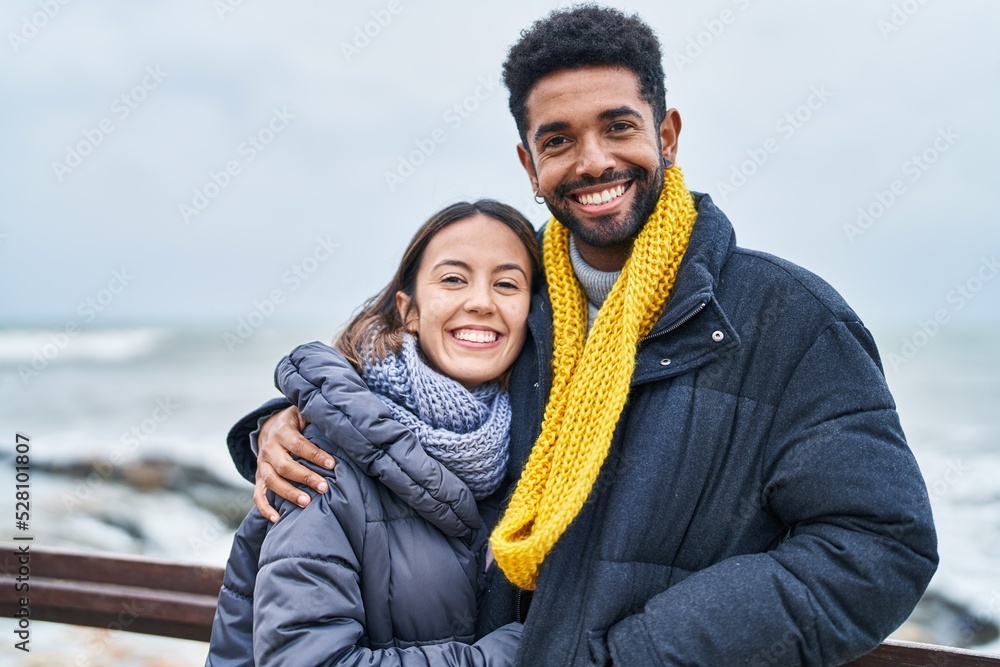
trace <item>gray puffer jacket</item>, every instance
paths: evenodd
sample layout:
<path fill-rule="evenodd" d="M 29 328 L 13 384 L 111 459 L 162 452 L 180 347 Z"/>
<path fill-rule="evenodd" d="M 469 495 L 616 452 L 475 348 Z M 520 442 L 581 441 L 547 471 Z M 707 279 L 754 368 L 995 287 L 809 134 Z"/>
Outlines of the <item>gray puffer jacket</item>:
<path fill-rule="evenodd" d="M 297 347 L 276 369 L 276 384 L 311 423 L 304 435 L 337 459 L 333 472 L 306 464 L 327 478 L 329 490 L 321 496 L 304 487 L 313 499 L 305 509 L 277 497 L 278 523 L 270 524 L 254 508 L 235 537 L 216 614 L 207 665 L 440 665 L 498 667 L 512 664 L 522 627 L 517 623 L 506 625 L 473 644 L 477 607 L 483 589 L 486 531 L 469 487 L 423 450 L 414 435 L 393 419 L 388 407 L 372 393 L 340 354 L 320 342 Z"/>

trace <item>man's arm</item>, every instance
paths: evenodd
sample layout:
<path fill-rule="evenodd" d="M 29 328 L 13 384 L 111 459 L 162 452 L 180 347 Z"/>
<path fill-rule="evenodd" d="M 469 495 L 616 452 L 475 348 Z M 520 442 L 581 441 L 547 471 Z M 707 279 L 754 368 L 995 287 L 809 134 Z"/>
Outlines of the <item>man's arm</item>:
<path fill-rule="evenodd" d="M 291 483 L 296 482 L 309 486 L 321 494 L 327 490 L 325 479 L 296 461 L 293 455 L 312 462 L 325 469 L 333 469 L 334 462 L 331 456 L 301 435 L 307 423 L 295 406 L 291 406 L 286 398 L 271 400 L 238 421 L 227 435 L 227 444 L 236 468 L 244 478 L 254 483 L 254 502 L 261 514 L 273 522 L 278 520 L 278 514 L 268 501 L 266 491 L 270 489 L 280 496 L 303 507 L 309 502 L 309 496 Z M 264 423 L 257 429 L 262 419 L 267 419 Z M 256 438 L 257 450 L 253 447 Z"/>
<path fill-rule="evenodd" d="M 606 642 L 614 663 L 620 666 L 652 664 L 840 664 L 872 649 L 905 620 L 927 585 L 937 565 L 936 541 L 925 483 L 905 441 L 868 332 L 857 322 L 834 324 L 819 336 L 788 382 L 773 422 L 761 477 L 766 508 L 789 527 L 788 537 L 770 552 L 732 557 L 702 570 L 650 600 L 642 611 L 610 627 Z"/>
<path fill-rule="evenodd" d="M 238 471 L 243 478 L 252 483 L 256 474 L 257 464 L 257 453 L 256 443 L 262 423 L 290 406 L 286 398 L 282 397 L 269 400 L 261 406 L 238 420 L 230 430 L 227 436 L 227 445 L 232 459 Z"/>

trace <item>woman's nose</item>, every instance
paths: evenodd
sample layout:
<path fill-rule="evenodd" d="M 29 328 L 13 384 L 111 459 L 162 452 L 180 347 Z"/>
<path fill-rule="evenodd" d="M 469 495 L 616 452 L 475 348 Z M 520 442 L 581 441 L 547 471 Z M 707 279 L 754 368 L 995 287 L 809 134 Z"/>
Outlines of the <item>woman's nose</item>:
<path fill-rule="evenodd" d="M 489 285 L 474 285 L 470 286 L 465 305 L 466 310 L 471 312 L 490 313 L 495 310 L 495 303 L 492 290 Z"/>

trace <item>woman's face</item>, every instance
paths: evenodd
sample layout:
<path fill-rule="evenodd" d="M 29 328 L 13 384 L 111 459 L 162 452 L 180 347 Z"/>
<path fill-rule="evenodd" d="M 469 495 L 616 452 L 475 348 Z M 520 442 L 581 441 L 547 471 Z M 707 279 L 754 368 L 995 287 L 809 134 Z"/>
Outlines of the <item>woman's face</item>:
<path fill-rule="evenodd" d="M 416 331 L 422 352 L 433 367 L 469 388 L 497 378 L 509 368 L 516 358 L 525 340 L 526 322 L 530 301 L 531 265 L 528 253 L 518 236 L 503 223 L 480 213 L 446 226 L 432 238 L 425 249 L 417 274 L 414 299 L 399 291 L 396 296 L 397 307 L 409 330 Z"/>

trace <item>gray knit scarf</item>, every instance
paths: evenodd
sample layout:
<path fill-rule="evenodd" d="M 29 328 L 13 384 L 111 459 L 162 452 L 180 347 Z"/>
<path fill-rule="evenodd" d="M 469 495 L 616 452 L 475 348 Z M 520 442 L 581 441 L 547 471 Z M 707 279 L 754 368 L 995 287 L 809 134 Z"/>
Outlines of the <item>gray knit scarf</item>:
<path fill-rule="evenodd" d="M 497 489 L 505 476 L 509 450 L 510 406 L 508 394 L 491 382 L 469 390 L 456 381 L 433 370 L 420 358 L 414 337 L 406 333 L 401 352 L 397 355 L 388 355 L 384 360 L 366 363 L 362 375 L 370 388 L 390 409 L 399 422 L 415 433 L 425 451 L 443 464 L 467 485 L 477 500 L 487 497 Z"/>

